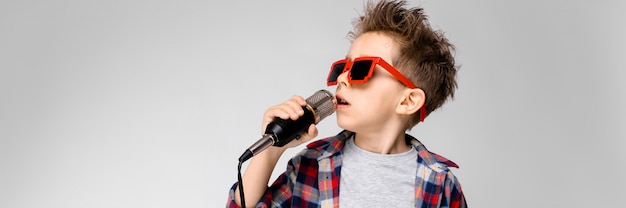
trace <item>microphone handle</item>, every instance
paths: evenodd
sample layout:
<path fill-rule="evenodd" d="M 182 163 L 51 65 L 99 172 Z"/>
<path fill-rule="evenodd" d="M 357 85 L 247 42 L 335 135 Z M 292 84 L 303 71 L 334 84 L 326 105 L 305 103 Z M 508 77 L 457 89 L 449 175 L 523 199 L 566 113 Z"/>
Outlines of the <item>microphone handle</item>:
<path fill-rule="evenodd" d="M 288 120 L 277 118 L 266 127 L 266 131 L 262 138 L 255 143 L 240 156 L 239 161 L 244 162 L 271 146 L 275 146 L 282 147 L 294 139 L 298 139 L 302 133 L 306 133 L 310 124 L 316 123 L 316 119 L 314 111 L 311 111 L 310 106 L 308 105 L 303 106 L 304 114 L 296 120 Z"/>
<path fill-rule="evenodd" d="M 271 136 L 277 140 L 273 142 L 273 146 L 281 147 L 285 145 L 294 139 L 299 139 L 302 133 L 307 133 L 308 129 L 311 124 L 317 123 L 316 120 L 315 112 L 311 110 L 311 108 L 308 104 L 305 106 L 303 106 L 304 113 L 299 119 L 295 120 L 288 119 L 288 120 L 277 118 L 266 127 L 265 135 L 273 135 Z"/>
<path fill-rule="evenodd" d="M 246 161 L 255 155 L 266 149 L 274 144 L 276 139 L 272 137 L 275 135 L 273 135 L 265 134 L 265 135 L 251 146 L 240 156 L 239 160 L 240 162 L 244 162 Z"/>

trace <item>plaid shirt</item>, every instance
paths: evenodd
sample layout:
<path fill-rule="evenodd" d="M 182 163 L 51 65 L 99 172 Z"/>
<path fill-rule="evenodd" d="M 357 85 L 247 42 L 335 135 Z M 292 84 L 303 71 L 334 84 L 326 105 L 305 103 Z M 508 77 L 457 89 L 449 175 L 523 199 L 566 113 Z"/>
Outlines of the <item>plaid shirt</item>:
<path fill-rule="evenodd" d="M 288 162 L 287 170 L 268 188 L 256 207 L 314 207 L 335 208 L 339 207 L 339 186 L 342 161 L 342 151 L 345 140 L 351 137 L 353 133 L 348 131 L 343 131 L 336 136 L 316 141 L 309 144 L 306 149 Z M 415 208 L 440 207 L 467 207 L 465 198 L 462 192 L 460 184 L 454 175 L 449 171 L 448 167 L 458 167 L 455 163 L 429 151 L 415 138 L 407 134 L 406 138 L 418 151 L 415 191 Z M 229 193 L 228 208 L 237 208 L 234 198 L 234 191 L 238 183 L 234 183 Z"/>

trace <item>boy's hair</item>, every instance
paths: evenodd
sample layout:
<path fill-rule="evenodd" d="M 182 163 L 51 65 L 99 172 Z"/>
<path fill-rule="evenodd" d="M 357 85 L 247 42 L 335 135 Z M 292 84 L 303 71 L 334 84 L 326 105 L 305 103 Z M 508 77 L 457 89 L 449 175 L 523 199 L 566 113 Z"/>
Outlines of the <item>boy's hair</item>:
<path fill-rule="evenodd" d="M 408 9 L 404 7 L 407 1 L 401 0 L 383 0 L 375 4 L 369 1 L 365 8 L 365 14 L 354 20 L 354 31 L 348 33 L 352 40 L 367 32 L 380 32 L 393 38 L 399 46 L 399 56 L 389 61 L 409 79 L 425 92 L 426 96 L 426 116 L 440 107 L 449 99 L 453 98 L 457 83 L 455 78 L 457 70 L 453 56 L 454 46 L 444 37 L 443 33 L 432 29 L 422 8 L 417 7 Z M 415 113 L 408 122 L 407 129 L 413 128 L 419 121 L 419 113 Z"/>

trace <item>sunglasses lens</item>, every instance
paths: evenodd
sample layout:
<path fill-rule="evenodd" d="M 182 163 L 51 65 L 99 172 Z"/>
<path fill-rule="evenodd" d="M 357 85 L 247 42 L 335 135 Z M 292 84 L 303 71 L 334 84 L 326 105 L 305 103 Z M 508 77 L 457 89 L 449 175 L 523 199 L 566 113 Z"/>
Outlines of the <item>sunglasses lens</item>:
<path fill-rule="evenodd" d="M 329 75 L 328 82 L 336 82 L 338 77 L 343 71 L 344 67 L 345 67 L 346 63 L 339 63 L 334 65 L 333 65 L 332 69 Z"/>
<path fill-rule="evenodd" d="M 353 80 L 364 80 L 369 74 L 373 61 L 369 60 L 360 60 L 353 63 L 350 74 L 350 78 Z"/>

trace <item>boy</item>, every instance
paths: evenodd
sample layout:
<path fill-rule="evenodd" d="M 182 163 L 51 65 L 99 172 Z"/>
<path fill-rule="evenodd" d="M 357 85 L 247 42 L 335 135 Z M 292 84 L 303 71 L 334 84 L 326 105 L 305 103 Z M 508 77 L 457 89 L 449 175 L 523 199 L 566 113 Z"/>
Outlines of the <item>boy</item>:
<path fill-rule="evenodd" d="M 367 3 L 364 16 L 356 20 L 354 31 L 349 33 L 353 40 L 346 58 L 338 61 L 332 65 L 327 82 L 329 86 L 336 85 L 336 113 L 338 126 L 346 130 L 335 136 L 310 143 L 307 148 L 291 159 L 285 172 L 268 188 L 267 185 L 275 164 L 286 149 L 306 142 L 318 135 L 315 125 L 309 126 L 308 133 L 282 147 L 270 147 L 252 158 L 243 176 L 245 203 L 250 207 L 466 207 L 466 202 L 459 183 L 447 167 L 459 167 L 452 162 L 427 150 L 417 139 L 405 133 L 454 95 L 456 87 L 456 68 L 452 54 L 453 46 L 440 32 L 432 30 L 421 8 L 404 8 L 406 1 L 384 0 L 375 4 Z M 302 107 L 306 104 L 303 97 L 294 96 L 283 103 L 270 108 L 264 113 L 263 127 L 277 117 L 294 120 L 303 114 Z M 241 202 L 238 188 L 236 184 L 230 189 L 228 207 L 238 207 Z"/>

